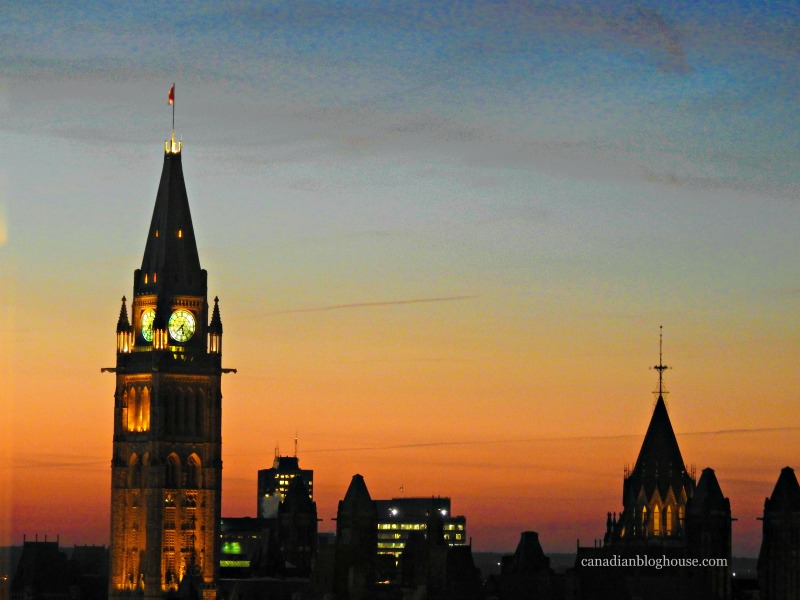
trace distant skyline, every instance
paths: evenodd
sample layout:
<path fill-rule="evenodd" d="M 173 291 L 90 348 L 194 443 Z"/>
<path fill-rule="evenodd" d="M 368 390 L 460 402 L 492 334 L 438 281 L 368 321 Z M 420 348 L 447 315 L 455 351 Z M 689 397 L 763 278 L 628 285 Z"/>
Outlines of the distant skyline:
<path fill-rule="evenodd" d="M 0 21 L 0 367 L 4 415 L 0 423 L 0 544 L 20 544 L 23 534 L 61 536 L 62 543 L 108 543 L 113 379 L 99 368 L 113 366 L 119 299 L 131 295 L 133 271 L 140 266 L 171 119 L 166 93 L 176 83 L 176 134 L 184 140 L 183 164 L 201 264 L 209 273 L 209 297 L 219 296 L 225 331 L 225 366 L 239 369 L 223 379 L 223 515 L 255 515 L 257 470 L 270 466 L 276 445 L 288 455 L 298 435 L 300 465 L 315 472 L 315 496 L 324 532 L 354 473 L 362 474 L 373 497 L 449 495 L 479 551 L 513 551 L 522 530 L 537 530 L 545 552 L 569 551 L 604 534 L 606 512 L 621 510 L 622 472 L 635 461 L 653 408 L 659 328 L 663 324 L 669 414 L 686 463 L 713 468 L 732 509 L 734 554 L 754 556 L 760 543 L 760 514 L 783 466 L 800 469 L 800 310 L 800 72 L 800 13 L 795 2 L 486 2 L 301 2 L 154 4 L 83 2 L 76 6 L 6 2 Z"/>

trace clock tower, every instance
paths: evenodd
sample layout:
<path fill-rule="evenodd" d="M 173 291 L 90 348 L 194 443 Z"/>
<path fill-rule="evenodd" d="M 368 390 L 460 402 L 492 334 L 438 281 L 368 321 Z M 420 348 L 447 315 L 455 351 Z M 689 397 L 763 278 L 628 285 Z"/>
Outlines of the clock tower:
<path fill-rule="evenodd" d="M 195 597 L 214 600 L 218 573 L 221 493 L 221 356 L 222 326 L 217 298 L 210 315 L 207 292 L 207 273 L 200 265 L 181 164 L 182 144 L 173 138 L 165 143 L 163 168 L 141 266 L 134 273 L 130 315 L 123 297 L 117 328 L 117 362 L 112 371 L 116 376 L 111 491 L 111 536 L 109 597 L 154 599 L 181 588 Z"/>

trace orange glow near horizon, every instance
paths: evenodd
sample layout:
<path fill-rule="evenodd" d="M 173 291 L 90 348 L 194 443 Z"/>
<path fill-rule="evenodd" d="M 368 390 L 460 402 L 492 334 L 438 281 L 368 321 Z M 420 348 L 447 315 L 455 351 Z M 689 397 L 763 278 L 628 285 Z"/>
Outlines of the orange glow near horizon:
<path fill-rule="evenodd" d="M 467 532 L 476 550 L 512 552 L 523 530 L 539 531 L 545 551 L 572 551 L 578 538 L 583 545 L 603 536 L 606 512 L 620 512 L 623 468 L 634 463 L 650 418 L 656 375 L 643 364 L 656 363 L 657 337 L 636 332 L 636 346 L 653 347 L 649 361 L 620 343 L 604 342 L 605 356 L 580 354 L 566 337 L 508 335 L 501 341 L 487 330 L 454 329 L 437 324 L 442 307 L 418 305 L 265 318 L 269 333 L 253 336 L 250 312 L 221 302 L 227 352 L 222 366 L 238 368 L 239 375 L 226 375 L 223 382 L 223 515 L 256 515 L 256 471 L 270 467 L 276 445 L 287 455 L 297 430 L 301 467 L 315 470 L 315 497 L 323 531 L 332 531 L 336 508 L 355 472 L 363 475 L 373 498 L 440 495 L 452 497 L 453 513 L 467 516 Z M 110 458 L 114 385 L 112 378 L 99 374 L 99 367 L 113 362 L 116 303 L 108 300 L 106 335 L 86 338 L 84 359 L 73 363 L 53 361 L 35 386 L 25 384 L 48 353 L 22 353 L 6 385 L 17 393 L 6 422 L 9 459 L 0 482 L 11 506 L 0 543 L 19 544 L 24 534 L 60 535 L 63 544 L 108 544 Z M 729 368 L 745 357 L 732 351 L 703 370 L 692 361 L 703 351 L 689 331 L 667 329 L 665 363 L 680 365 L 667 373 L 669 411 L 686 464 L 714 468 L 734 514 L 734 552 L 755 556 L 760 542 L 760 514 L 782 467 L 796 465 L 800 428 L 783 425 L 791 411 L 792 382 L 770 356 L 731 379 Z M 773 403 L 763 404 L 762 381 L 769 381 Z M 19 339 L 21 351 L 32 342 Z"/>

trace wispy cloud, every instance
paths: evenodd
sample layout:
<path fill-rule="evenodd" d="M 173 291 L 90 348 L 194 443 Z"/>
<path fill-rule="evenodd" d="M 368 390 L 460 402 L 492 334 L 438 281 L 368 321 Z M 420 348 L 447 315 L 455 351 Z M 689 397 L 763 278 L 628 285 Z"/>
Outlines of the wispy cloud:
<path fill-rule="evenodd" d="M 337 310 L 389 306 L 415 304 L 458 301 L 476 298 L 478 296 L 472 295 L 463 295 L 461 296 L 456 296 L 425 298 L 369 302 L 330 305 L 319 307 L 314 307 L 290 309 L 271 312 L 267 314 L 271 315 L 330 311 Z"/>

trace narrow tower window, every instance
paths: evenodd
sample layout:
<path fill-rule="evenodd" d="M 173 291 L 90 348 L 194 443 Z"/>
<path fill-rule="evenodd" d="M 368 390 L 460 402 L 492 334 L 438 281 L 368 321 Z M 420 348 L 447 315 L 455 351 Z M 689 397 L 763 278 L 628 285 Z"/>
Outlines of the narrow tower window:
<path fill-rule="evenodd" d="M 666 535 L 671 535 L 673 527 L 673 517 L 672 508 L 669 504 L 665 510 L 665 531 Z"/>
<path fill-rule="evenodd" d="M 661 515 L 659 506 L 655 505 L 653 509 L 653 531 L 655 535 L 661 535 Z"/>

